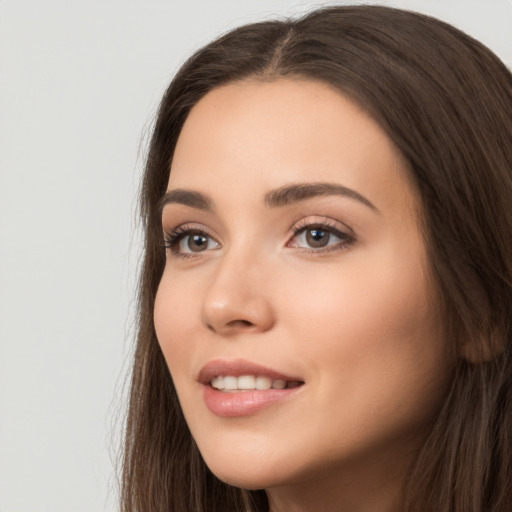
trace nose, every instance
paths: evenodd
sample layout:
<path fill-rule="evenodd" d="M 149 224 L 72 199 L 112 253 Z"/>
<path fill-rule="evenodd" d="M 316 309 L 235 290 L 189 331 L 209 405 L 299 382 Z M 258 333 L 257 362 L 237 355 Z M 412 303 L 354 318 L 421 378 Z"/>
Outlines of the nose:
<path fill-rule="evenodd" d="M 224 257 L 218 264 L 212 279 L 204 297 L 202 309 L 202 320 L 208 329 L 226 337 L 240 333 L 262 333 L 271 329 L 275 322 L 275 317 L 270 298 L 267 292 L 269 288 L 267 284 L 268 274 L 263 262 L 254 258 L 246 258 L 230 255 Z"/>

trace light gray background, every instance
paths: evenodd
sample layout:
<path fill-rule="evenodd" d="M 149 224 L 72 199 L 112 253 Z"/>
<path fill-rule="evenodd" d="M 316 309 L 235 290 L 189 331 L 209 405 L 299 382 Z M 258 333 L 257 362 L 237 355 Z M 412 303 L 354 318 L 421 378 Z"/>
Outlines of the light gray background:
<path fill-rule="evenodd" d="M 116 417 L 123 413 L 121 395 L 131 349 L 134 285 L 140 243 L 134 223 L 136 194 L 147 137 L 160 96 L 172 75 L 191 52 L 220 33 L 237 25 L 281 14 L 299 13 L 316 6 L 338 3 L 285 0 L 137 1 L 133 0 L 45 1 L 0 0 L 0 512 L 96 512 L 117 510 L 112 455 L 120 434 Z M 510 67 L 512 63 L 512 2 L 508 0 L 398 0 L 384 3 L 430 13 L 451 22 L 491 46 Z"/>

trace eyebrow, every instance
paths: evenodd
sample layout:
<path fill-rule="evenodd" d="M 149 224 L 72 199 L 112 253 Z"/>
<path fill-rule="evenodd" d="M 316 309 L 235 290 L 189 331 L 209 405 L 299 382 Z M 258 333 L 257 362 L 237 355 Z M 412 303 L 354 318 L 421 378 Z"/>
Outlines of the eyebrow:
<path fill-rule="evenodd" d="M 360 194 L 352 189 L 338 184 L 332 183 L 316 182 L 318 183 L 302 183 L 286 185 L 270 191 L 265 194 L 264 199 L 264 204 L 269 207 L 279 207 L 298 202 L 311 198 L 320 196 L 335 195 L 341 196 L 356 200 L 378 213 L 378 210 L 370 201 Z M 167 204 L 182 204 L 190 207 L 207 211 L 213 211 L 214 204 L 211 198 L 204 194 L 199 192 L 187 189 L 175 189 L 166 192 L 164 196 L 159 201 L 158 205 L 160 213 Z"/>
<path fill-rule="evenodd" d="M 370 201 L 360 194 L 352 189 L 338 184 L 321 182 L 319 183 L 303 183 L 287 185 L 265 193 L 264 201 L 267 206 L 272 207 L 278 207 L 318 196 L 335 195 L 343 196 L 358 201 L 375 211 L 379 211 Z"/>
<path fill-rule="evenodd" d="M 194 208 L 209 211 L 213 211 L 213 201 L 207 196 L 199 192 L 186 189 L 175 189 L 167 192 L 158 202 L 158 208 L 161 213 L 166 205 L 171 204 L 182 204 Z"/>

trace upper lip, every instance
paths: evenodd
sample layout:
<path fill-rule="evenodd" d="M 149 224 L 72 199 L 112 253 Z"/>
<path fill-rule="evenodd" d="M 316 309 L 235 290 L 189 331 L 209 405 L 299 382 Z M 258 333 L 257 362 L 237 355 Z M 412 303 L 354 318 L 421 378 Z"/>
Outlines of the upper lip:
<path fill-rule="evenodd" d="M 296 381 L 303 382 L 300 377 L 290 376 L 253 362 L 241 359 L 230 360 L 216 359 L 209 362 L 203 366 L 199 373 L 197 380 L 201 383 L 207 385 L 214 377 L 221 376 L 240 376 L 247 375 L 266 376 L 274 380 Z"/>

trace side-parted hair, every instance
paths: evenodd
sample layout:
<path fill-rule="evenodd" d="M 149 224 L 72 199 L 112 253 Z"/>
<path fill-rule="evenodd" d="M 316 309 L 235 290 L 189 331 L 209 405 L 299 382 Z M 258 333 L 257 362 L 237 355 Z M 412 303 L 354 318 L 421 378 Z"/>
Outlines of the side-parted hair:
<path fill-rule="evenodd" d="M 407 160 L 411 177 L 421 196 L 424 237 L 445 325 L 458 360 L 451 388 L 405 483 L 401 512 L 509 512 L 512 508 L 512 74 L 487 47 L 444 22 L 417 13 L 378 6 L 339 6 L 317 10 L 299 19 L 258 23 L 237 28 L 199 50 L 182 67 L 163 96 L 150 145 L 141 192 L 141 212 L 145 230 L 145 250 L 138 293 L 138 333 L 124 443 L 121 512 L 249 512 L 269 510 L 265 492 L 237 489 L 218 480 L 205 465 L 183 417 L 170 374 L 156 338 L 153 322 L 154 300 L 165 263 L 159 201 L 166 190 L 175 145 L 190 109 L 209 91 L 226 83 L 243 80 L 309 79 L 330 84 L 365 109 L 377 121 Z"/>

